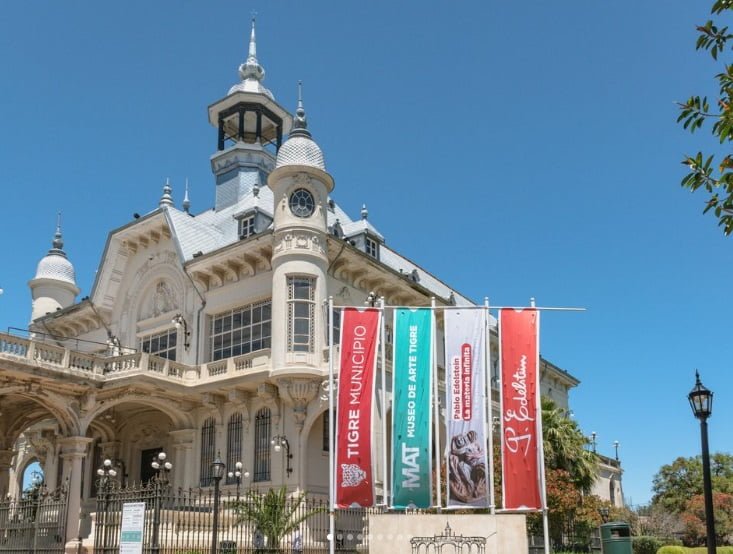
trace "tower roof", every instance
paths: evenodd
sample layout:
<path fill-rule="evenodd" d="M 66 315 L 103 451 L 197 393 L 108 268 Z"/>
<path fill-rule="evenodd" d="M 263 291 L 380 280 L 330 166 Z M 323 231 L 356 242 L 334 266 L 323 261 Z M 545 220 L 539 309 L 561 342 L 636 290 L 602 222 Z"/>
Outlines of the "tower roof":
<path fill-rule="evenodd" d="M 51 248 L 46 256 L 39 261 L 34 279 L 51 279 L 67 283 L 76 286 L 75 277 L 75 271 L 73 265 L 68 259 L 66 254 L 63 250 L 63 241 L 59 214 L 57 222 L 57 226 Z"/>
<path fill-rule="evenodd" d="M 276 168 L 288 165 L 301 165 L 314 167 L 326 171 L 324 157 L 321 149 L 313 139 L 311 134 L 307 127 L 307 119 L 302 99 L 302 83 L 299 82 L 299 93 L 298 104 L 294 121 L 293 126 L 288 139 L 281 147 L 278 152 L 276 164 Z"/>
<path fill-rule="evenodd" d="M 255 20 L 253 17 L 250 39 L 248 55 L 245 62 L 239 66 L 239 75 L 242 80 L 238 83 L 231 87 L 228 94 L 232 94 L 238 91 L 253 92 L 263 94 L 274 100 L 274 97 L 270 90 L 262 85 L 265 75 L 265 71 L 257 59 L 256 47 Z"/>

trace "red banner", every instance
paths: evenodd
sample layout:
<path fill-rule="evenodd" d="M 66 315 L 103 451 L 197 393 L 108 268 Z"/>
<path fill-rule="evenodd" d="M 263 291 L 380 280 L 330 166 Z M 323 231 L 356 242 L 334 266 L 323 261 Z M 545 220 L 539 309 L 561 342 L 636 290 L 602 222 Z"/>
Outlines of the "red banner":
<path fill-rule="evenodd" d="M 372 464 L 372 410 L 377 350 L 381 312 L 376 309 L 343 308 L 341 320 L 341 350 L 338 391 L 336 443 L 336 505 L 341 508 L 353 506 L 369 507 L 374 505 L 374 488 Z"/>
<path fill-rule="evenodd" d="M 522 310 L 501 309 L 500 316 L 501 398 L 501 420 L 503 487 L 503 504 L 505 510 L 542 510 L 539 467 L 540 441 L 538 403 L 539 399 L 538 344 L 539 312 L 531 309 Z"/>

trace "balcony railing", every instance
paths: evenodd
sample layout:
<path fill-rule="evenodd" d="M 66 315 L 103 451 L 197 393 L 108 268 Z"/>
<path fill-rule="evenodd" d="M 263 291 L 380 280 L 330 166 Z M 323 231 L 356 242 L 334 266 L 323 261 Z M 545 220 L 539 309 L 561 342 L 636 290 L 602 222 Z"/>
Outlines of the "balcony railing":
<path fill-rule="evenodd" d="M 100 380 L 116 379 L 131 374 L 154 374 L 178 381 L 196 381 L 201 373 L 199 368 L 141 352 L 110 357 L 77 351 L 57 345 L 16 336 L 0 332 L 0 358 L 22 362 L 47 369 L 54 370 Z"/>
<path fill-rule="evenodd" d="M 0 360 L 5 359 L 24 363 L 32 366 L 95 380 L 100 382 L 119 379 L 133 375 L 148 375 L 192 385 L 219 380 L 224 380 L 250 373 L 257 373 L 271 369 L 271 349 L 265 349 L 234 357 L 192 366 L 139 351 L 115 356 L 107 356 L 98 353 L 82 352 L 43 340 L 44 337 L 21 337 L 7 333 L 0 332 Z M 339 360 L 339 346 L 334 346 L 334 369 L 338 372 Z M 328 348 L 323 351 L 323 364 L 328 362 Z M 392 365 L 388 361 L 388 368 Z"/>

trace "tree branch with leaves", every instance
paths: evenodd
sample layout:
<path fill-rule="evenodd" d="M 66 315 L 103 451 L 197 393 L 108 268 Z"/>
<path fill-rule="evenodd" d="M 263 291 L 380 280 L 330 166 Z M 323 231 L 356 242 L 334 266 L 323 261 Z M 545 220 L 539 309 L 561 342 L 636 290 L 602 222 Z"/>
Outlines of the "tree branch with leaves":
<path fill-rule="evenodd" d="M 703 188 L 708 194 L 703 213 L 713 212 L 725 235 L 733 234 L 733 154 L 727 152 L 719 162 L 715 164 L 715 155 L 698 154 L 685 156 L 682 162 L 690 171 L 682 180 L 681 185 L 693 192 Z M 714 103 L 718 106 L 712 110 L 707 96 L 691 96 L 685 103 L 678 103 L 680 113 L 677 121 L 682 124 L 684 129 L 694 132 L 702 127 L 706 121 L 713 121 L 711 133 L 722 144 L 729 144 L 733 139 L 733 64 L 724 63 L 723 71 L 715 76 L 718 83 L 718 93 Z M 730 51 L 729 41 L 733 38 L 727 27 L 710 20 L 703 25 L 696 26 L 699 33 L 695 49 L 707 51 L 715 61 L 720 55 Z M 733 0 L 715 0 L 710 13 L 716 16 L 723 17 L 733 10 Z"/>

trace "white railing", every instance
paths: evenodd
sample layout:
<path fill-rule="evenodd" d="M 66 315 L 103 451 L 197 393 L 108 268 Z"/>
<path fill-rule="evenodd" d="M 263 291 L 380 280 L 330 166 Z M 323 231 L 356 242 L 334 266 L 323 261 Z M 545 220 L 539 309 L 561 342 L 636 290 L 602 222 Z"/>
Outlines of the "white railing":
<path fill-rule="evenodd" d="M 0 332 L 0 358 L 19 360 L 29 365 L 62 372 L 79 375 L 101 381 L 106 380 L 115 380 L 135 374 L 144 374 L 184 382 L 191 385 L 204 381 L 233 378 L 252 372 L 267 370 L 271 364 L 271 350 L 267 349 L 195 366 L 191 366 L 142 352 L 112 356 L 76 351 L 58 344 L 42 341 L 37 338 L 24 338 Z"/>
<path fill-rule="evenodd" d="M 201 376 L 211 378 L 227 378 L 251 371 L 259 371 L 269 366 L 271 353 L 270 349 L 266 349 L 234 357 L 207 363 L 202 365 Z"/>
<path fill-rule="evenodd" d="M 0 332 L 0 358 L 19 360 L 32 365 L 68 373 L 80 373 L 101 380 L 115 378 L 131 373 L 150 373 L 181 381 L 196 381 L 199 376 L 199 368 L 140 352 L 111 357 L 77 351 L 54 344 L 16 336 Z"/>

